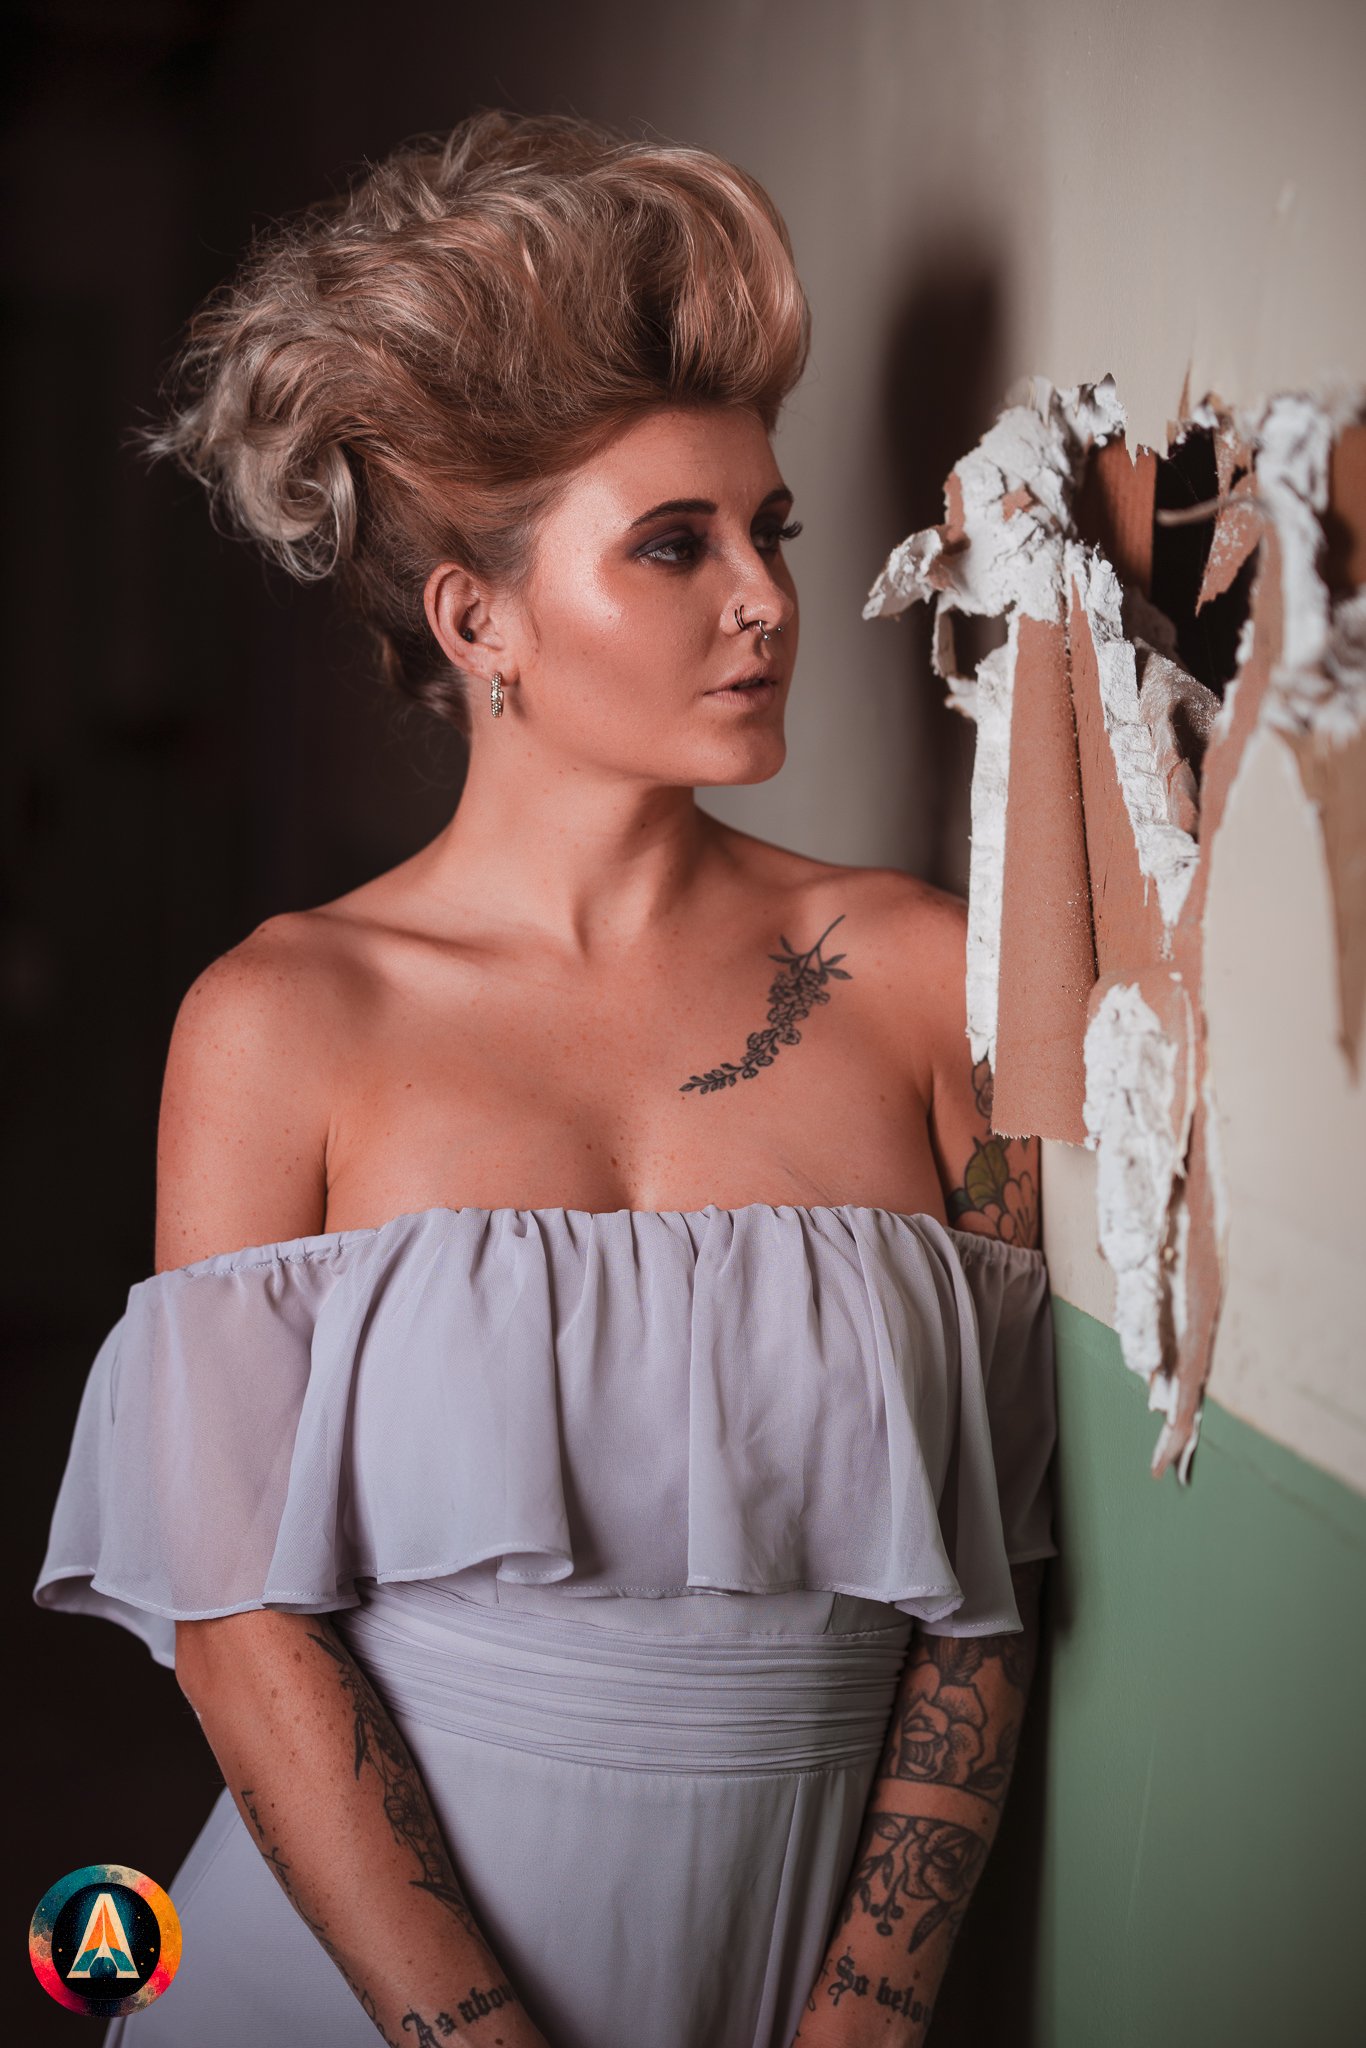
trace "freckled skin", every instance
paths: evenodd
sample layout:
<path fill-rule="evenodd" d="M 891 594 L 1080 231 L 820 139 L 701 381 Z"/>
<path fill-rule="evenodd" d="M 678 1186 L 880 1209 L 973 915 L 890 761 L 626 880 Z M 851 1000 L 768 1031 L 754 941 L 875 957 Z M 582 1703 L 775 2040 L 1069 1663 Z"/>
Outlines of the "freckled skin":
<path fill-rule="evenodd" d="M 798 597 L 781 538 L 792 495 L 764 502 L 786 487 L 763 426 L 744 411 L 664 408 L 633 427 L 579 472 L 541 526 L 532 578 L 516 600 L 482 592 L 461 571 L 435 572 L 428 586 L 428 615 L 453 660 L 486 684 L 496 669 L 508 696 L 502 719 L 489 718 L 487 693 L 476 694 L 471 768 L 521 777 L 523 812 L 549 802 L 572 828 L 601 797 L 613 808 L 600 823 L 623 841 L 649 841 L 686 823 L 695 787 L 767 780 L 779 770 L 787 753 L 782 713 L 796 661 L 799 635 Z M 707 702 L 703 695 L 743 670 L 762 668 L 779 679 L 778 703 L 741 714 Z M 715 513 L 665 513 L 636 528 L 632 521 L 656 503 L 705 499 Z M 735 607 L 782 630 L 765 645 L 734 622 Z M 547 884 L 557 836 L 551 829 L 534 854 L 534 866 Z M 480 790 L 500 786 L 481 773 Z"/>
<path fill-rule="evenodd" d="M 950 1951 L 996 1835 L 1013 1768 L 1038 1647 L 1038 1603 L 1044 1568 L 1041 1560 L 1013 1566 L 1012 1580 L 1023 1631 L 971 1638 L 937 1636 L 917 1627 L 900 1681 L 845 1895 L 791 2048 L 841 2048 L 869 2037 L 859 2029 L 870 2026 L 897 2048 L 919 2048 L 927 2036 Z"/>
<path fill-rule="evenodd" d="M 634 427 L 571 480 L 541 530 L 532 578 L 515 600 L 443 564 L 427 586 L 432 629 L 474 682 L 469 776 L 451 822 L 411 858 L 331 902 L 271 919 L 211 969 L 185 1003 L 185 1040 L 234 1063 L 234 1087 L 215 1086 L 207 1115 L 239 1153 L 236 1178 L 205 1170 L 190 1210 L 173 1210 L 178 1119 L 166 1117 L 167 1198 L 158 1266 L 178 1264 L 221 1245 L 364 1227 L 433 1206 L 695 1209 L 709 1204 L 856 1202 L 940 1218 L 973 1153 L 971 1132 L 934 1129 L 949 1059 L 966 1068 L 962 1036 L 944 1003 L 962 985 L 957 900 L 899 871 L 822 861 L 728 827 L 698 804 L 699 787 L 768 779 L 782 766 L 797 647 L 797 594 L 781 536 L 793 510 L 767 435 L 743 411 L 666 409 Z M 779 678 L 779 697 L 765 709 L 721 710 L 707 693 L 756 664 Z M 631 530 L 642 511 L 676 499 L 715 505 L 715 513 L 660 514 Z M 505 714 L 490 718 L 481 685 L 497 669 L 505 678 Z M 735 609 L 784 629 L 765 648 L 736 622 Z M 295 1087 L 284 1116 L 271 1095 L 283 1061 Z"/>
<path fill-rule="evenodd" d="M 763 426 L 743 412 L 665 409 L 638 423 L 570 479 L 539 533 L 532 577 L 518 595 L 476 585 L 459 564 L 437 565 L 425 592 L 435 638 L 473 683 L 470 769 L 451 821 L 411 858 L 329 903 L 272 918 L 199 976 L 176 1017 L 158 1137 L 157 1271 L 228 1248 L 359 1228 L 434 1206 L 695 1209 L 753 1203 L 860 1203 L 943 1220 L 956 1190 L 964 1229 L 1029 1228 L 1027 1146 L 1001 1170 L 963 1036 L 964 922 L 959 900 L 898 871 L 821 861 L 729 827 L 697 803 L 697 790 L 766 781 L 782 768 L 799 625 L 796 589 L 782 549 L 792 505 Z M 317 1617 L 258 1612 L 177 1627 L 177 1663 L 263 1854 L 388 2041 L 431 2043 L 454 2035 L 545 2048 L 475 1927 L 410 1756 L 338 1641 Z M 832 1972 L 847 1948 L 854 1981 L 911 2025 L 970 1889 L 969 1825 L 897 1768 L 879 1781 Z M 716 688 L 759 667 L 779 685 L 770 699 L 717 700 Z M 952 1703 L 922 1678 L 909 1756 Z M 707 502 L 709 510 L 637 517 L 666 499 Z M 764 646 L 735 613 L 784 628 Z M 490 717 L 488 684 L 503 676 L 504 715 Z M 953 1755 L 970 1747 L 964 1709 Z M 270 1658 L 291 1677 L 269 1689 Z"/>

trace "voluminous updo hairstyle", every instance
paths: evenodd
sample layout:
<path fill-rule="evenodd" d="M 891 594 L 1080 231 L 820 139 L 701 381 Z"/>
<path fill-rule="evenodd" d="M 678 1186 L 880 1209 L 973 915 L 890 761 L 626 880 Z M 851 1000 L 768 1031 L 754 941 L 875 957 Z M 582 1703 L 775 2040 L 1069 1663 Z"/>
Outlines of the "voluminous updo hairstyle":
<path fill-rule="evenodd" d="M 168 417 L 143 440 L 199 477 L 231 521 L 301 580 L 335 576 L 376 636 L 388 681 L 469 735 L 466 677 L 446 661 L 425 620 L 422 591 L 431 568 L 445 559 L 516 593 L 530 570 L 537 522 L 569 473 L 639 415 L 662 404 L 713 403 L 751 408 L 769 432 L 805 365 L 811 321 L 782 217 L 755 178 L 706 150 L 630 139 L 586 118 L 481 109 L 442 138 L 419 137 L 358 177 L 344 195 L 314 206 L 256 239 L 238 274 L 195 315 L 167 386 Z"/>

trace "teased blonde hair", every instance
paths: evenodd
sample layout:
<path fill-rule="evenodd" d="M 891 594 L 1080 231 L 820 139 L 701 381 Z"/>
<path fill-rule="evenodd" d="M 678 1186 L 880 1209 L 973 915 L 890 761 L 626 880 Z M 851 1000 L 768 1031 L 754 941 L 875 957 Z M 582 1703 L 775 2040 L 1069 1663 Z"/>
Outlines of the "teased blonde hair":
<path fill-rule="evenodd" d="M 770 431 L 806 363 L 811 319 L 781 215 L 755 178 L 705 150 L 629 139 L 585 118 L 481 109 L 442 138 L 419 137 L 365 172 L 343 196 L 310 208 L 255 242 L 237 275 L 196 313 L 170 377 L 167 419 L 143 438 L 153 455 L 171 456 L 203 481 L 230 519 L 301 580 L 336 575 L 377 636 L 388 681 L 469 733 L 465 680 L 443 657 L 423 617 L 423 584 L 438 561 L 460 561 L 475 577 L 516 591 L 529 571 L 537 522 L 567 475 L 642 412 L 662 404 L 712 403 L 750 408 Z"/>

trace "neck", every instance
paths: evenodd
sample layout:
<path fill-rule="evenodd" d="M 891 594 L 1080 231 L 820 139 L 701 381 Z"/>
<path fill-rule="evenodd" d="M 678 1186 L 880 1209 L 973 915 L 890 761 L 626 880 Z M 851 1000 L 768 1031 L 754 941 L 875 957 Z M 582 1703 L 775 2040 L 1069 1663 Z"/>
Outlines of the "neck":
<path fill-rule="evenodd" d="M 476 743 L 459 805 L 450 822 L 420 856 L 421 883 L 454 911 L 481 923 L 514 924 L 585 960 L 599 950 L 616 955 L 660 927 L 686 899 L 716 847 L 722 827 L 697 805 L 693 788 L 664 785 L 580 763 L 543 764 L 525 756 L 490 768 Z"/>

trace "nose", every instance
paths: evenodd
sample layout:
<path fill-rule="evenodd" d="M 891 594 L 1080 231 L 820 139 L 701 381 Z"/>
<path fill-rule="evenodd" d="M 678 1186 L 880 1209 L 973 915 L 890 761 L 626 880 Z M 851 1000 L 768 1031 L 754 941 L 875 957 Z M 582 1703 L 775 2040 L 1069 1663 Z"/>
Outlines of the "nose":
<path fill-rule="evenodd" d="M 734 636 L 751 631 L 756 644 L 762 644 L 761 625 L 766 627 L 769 633 L 789 627 L 796 613 L 795 599 L 771 573 L 760 572 L 746 577 L 732 600 L 725 622 L 728 629 Z"/>

